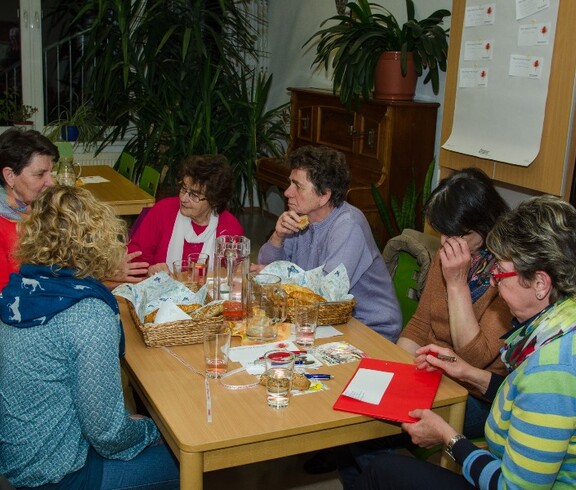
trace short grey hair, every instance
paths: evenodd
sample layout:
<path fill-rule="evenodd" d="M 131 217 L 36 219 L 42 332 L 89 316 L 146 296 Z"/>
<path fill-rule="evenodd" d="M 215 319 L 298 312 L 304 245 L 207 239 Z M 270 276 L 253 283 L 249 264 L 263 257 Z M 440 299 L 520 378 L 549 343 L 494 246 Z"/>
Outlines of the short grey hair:
<path fill-rule="evenodd" d="M 567 295 L 571 296 L 576 294 L 576 209 L 570 204 L 555 196 L 544 195 L 526 200 L 515 209 L 503 215 L 498 221 L 487 237 L 487 245 L 498 260 L 512 262 L 521 279 L 527 282 L 533 279 L 537 271 L 544 271 L 552 278 L 551 303 L 555 302 L 562 296 Z"/>

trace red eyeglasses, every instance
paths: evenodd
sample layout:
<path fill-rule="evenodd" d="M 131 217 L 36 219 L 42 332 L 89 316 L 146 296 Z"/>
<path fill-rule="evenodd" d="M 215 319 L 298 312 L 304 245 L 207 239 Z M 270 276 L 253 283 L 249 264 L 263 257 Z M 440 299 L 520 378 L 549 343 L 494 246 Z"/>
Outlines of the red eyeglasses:
<path fill-rule="evenodd" d="M 518 272 L 514 271 L 509 271 L 507 272 L 491 272 L 490 275 L 495 284 L 498 285 L 502 279 L 504 279 L 510 277 L 518 276 Z M 498 270 L 500 269 L 495 269 Z"/>

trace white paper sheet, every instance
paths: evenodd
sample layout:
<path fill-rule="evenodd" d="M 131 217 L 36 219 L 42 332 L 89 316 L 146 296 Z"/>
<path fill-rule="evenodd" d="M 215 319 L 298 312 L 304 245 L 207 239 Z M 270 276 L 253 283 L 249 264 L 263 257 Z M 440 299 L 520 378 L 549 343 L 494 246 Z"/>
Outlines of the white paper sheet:
<path fill-rule="evenodd" d="M 378 405 L 387 389 L 393 377 L 393 373 L 368 369 L 360 368 L 350 382 L 343 394 L 349 397 L 371 404 Z"/>
<path fill-rule="evenodd" d="M 110 181 L 104 178 L 105 177 L 97 176 L 83 176 L 81 177 L 80 178 L 81 182 L 85 184 L 88 184 L 105 183 Z"/>
<path fill-rule="evenodd" d="M 529 166 L 539 154 L 543 126 L 559 4 L 559 0 L 532 0 L 497 3 L 497 22 L 489 26 L 481 21 L 488 5 L 480 0 L 466 0 L 467 13 L 470 17 L 470 23 L 465 23 L 462 35 L 462 46 L 458 67 L 458 81 L 451 134 L 442 147 L 447 150 L 490 160 L 522 166 Z M 467 50 L 465 45 L 481 40 L 493 40 L 494 51 L 491 59 L 474 60 L 479 54 L 472 43 Z M 529 23 L 546 31 L 529 33 L 525 25 Z M 530 15 L 525 20 L 517 21 L 517 11 Z"/>

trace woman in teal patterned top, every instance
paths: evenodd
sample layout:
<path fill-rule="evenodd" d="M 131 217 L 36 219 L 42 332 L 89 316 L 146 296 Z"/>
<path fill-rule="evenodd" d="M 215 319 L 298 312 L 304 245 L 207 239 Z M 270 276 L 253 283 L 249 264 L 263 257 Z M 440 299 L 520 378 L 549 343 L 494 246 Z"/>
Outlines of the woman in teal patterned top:
<path fill-rule="evenodd" d="M 28 218 L 22 222 L 16 256 L 22 266 L 19 273 L 13 273 L 0 298 L 0 472 L 16 487 L 88 489 L 137 488 L 178 488 L 178 465 L 163 442 L 153 420 L 139 415 L 129 415 L 124 406 L 119 361 L 124 349 L 122 328 L 116 299 L 100 281 L 120 272 L 125 256 L 125 244 L 117 238 L 125 235 L 125 226 L 106 205 L 100 203 L 84 188 L 57 186 L 45 190 L 33 204 Z"/>
<path fill-rule="evenodd" d="M 505 215 L 488 235 L 487 244 L 497 259 L 497 269 L 492 276 L 492 282 L 508 305 L 515 318 L 513 328 L 506 337 L 501 359 L 511 371 L 497 391 L 485 429 L 488 450 L 481 450 L 430 410 L 416 410 L 410 414 L 421 420 L 413 424 L 402 424 L 415 443 L 425 447 L 444 442 L 449 453 L 462 467 L 463 477 L 426 462 L 394 454 L 386 455 L 374 461 L 362 477 L 360 489 L 448 488 L 453 489 L 475 488 L 488 489 L 576 489 L 576 211 L 570 204 L 549 195 L 527 200 Z M 420 348 L 416 361 L 423 369 L 441 368 L 452 377 L 465 380 L 488 394 L 500 383 L 490 373 L 470 366 L 457 357 L 455 362 L 440 361 L 430 353 L 439 353 L 454 356 L 452 350 L 432 345 Z"/>

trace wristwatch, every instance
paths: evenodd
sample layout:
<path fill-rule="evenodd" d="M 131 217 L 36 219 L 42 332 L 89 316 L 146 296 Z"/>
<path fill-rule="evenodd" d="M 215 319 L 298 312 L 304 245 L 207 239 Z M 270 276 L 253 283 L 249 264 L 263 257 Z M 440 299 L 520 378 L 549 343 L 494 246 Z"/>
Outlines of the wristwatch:
<path fill-rule="evenodd" d="M 454 445 L 459 441 L 466 438 L 463 434 L 455 434 L 449 441 L 447 445 L 445 450 L 447 455 L 453 460 L 456 461 L 455 457 L 452 451 Z"/>

